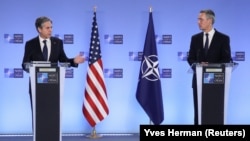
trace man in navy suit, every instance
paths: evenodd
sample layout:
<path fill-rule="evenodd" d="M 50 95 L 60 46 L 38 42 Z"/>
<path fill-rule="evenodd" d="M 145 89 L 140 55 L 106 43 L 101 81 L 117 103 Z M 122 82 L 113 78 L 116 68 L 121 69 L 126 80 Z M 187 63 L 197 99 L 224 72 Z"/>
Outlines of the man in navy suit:
<path fill-rule="evenodd" d="M 26 63 L 30 63 L 33 61 L 50 61 L 48 62 L 57 64 L 59 62 L 70 63 L 71 68 L 72 67 L 78 67 L 78 64 L 84 63 L 85 62 L 85 58 L 81 55 L 80 54 L 78 55 L 74 58 L 68 58 L 65 53 L 64 50 L 63 46 L 63 42 L 60 38 L 52 37 L 52 20 L 47 17 L 38 17 L 35 22 L 35 26 L 37 31 L 39 35 L 28 41 L 27 41 L 25 45 L 25 49 L 22 63 L 22 67 L 24 71 L 29 72 L 29 68 L 26 68 Z M 32 102 L 31 87 L 29 84 L 29 90 L 31 105 L 31 109 L 32 107 Z M 47 52 L 43 53 L 44 46 L 46 43 L 46 51 Z M 46 40 L 45 42 L 43 41 Z"/>
<path fill-rule="evenodd" d="M 190 45 L 188 58 L 187 60 L 189 65 L 191 66 L 196 63 L 206 64 L 211 63 L 227 63 L 231 62 L 230 37 L 216 30 L 213 26 L 213 25 L 215 21 L 215 14 L 212 10 L 208 9 L 204 10 L 201 10 L 198 16 L 198 23 L 199 29 L 203 31 L 199 33 L 192 36 Z M 198 123 L 198 114 L 197 93 L 196 75 L 194 72 L 192 83 L 193 92 L 194 110 L 194 124 L 197 125 Z M 206 34 L 208 34 L 208 48 L 206 52 L 204 48 L 206 39 Z"/>

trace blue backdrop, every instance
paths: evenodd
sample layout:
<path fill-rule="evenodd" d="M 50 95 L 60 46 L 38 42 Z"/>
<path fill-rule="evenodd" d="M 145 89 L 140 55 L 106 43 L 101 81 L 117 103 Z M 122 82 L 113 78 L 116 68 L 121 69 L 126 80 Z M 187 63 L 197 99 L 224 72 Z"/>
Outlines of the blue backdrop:
<path fill-rule="evenodd" d="M 97 5 L 97 21 L 99 29 L 104 68 L 109 72 L 113 73 L 115 77 L 106 75 L 105 79 L 107 90 L 110 113 L 103 121 L 96 126 L 97 132 L 104 133 L 139 133 L 139 124 L 149 124 L 149 119 L 136 100 L 135 95 L 140 65 L 140 61 L 134 60 L 131 56 L 143 50 L 148 21 L 149 7 L 152 6 L 155 31 L 158 37 L 157 44 L 160 68 L 167 70 L 167 77 L 162 77 L 161 81 L 162 87 L 164 110 L 164 119 L 163 124 L 193 124 L 193 107 L 191 81 L 192 75 L 186 71 L 190 68 L 185 59 L 190 43 L 191 35 L 200 32 L 197 23 L 198 14 L 201 9 L 210 8 L 214 10 L 216 14 L 215 28 L 218 30 L 227 34 L 231 37 L 231 43 L 232 55 L 235 61 L 239 63 L 239 67 L 233 72 L 228 102 L 228 107 L 227 124 L 250 124 L 250 102 L 249 104 L 250 95 L 248 88 L 250 78 L 249 61 L 246 55 L 250 52 L 249 45 L 249 28 L 250 22 L 248 13 L 250 13 L 250 1 L 246 0 L 208 0 L 210 1 L 192 0 L 187 1 L 179 0 L 78 0 L 6 0 L 0 2 L 0 15 L 1 23 L 0 34 L 2 38 L 0 41 L 0 88 L 0 134 L 6 134 L 31 133 L 32 131 L 30 102 L 28 92 L 28 84 L 29 74 L 20 71 L 25 41 L 37 35 L 34 24 L 35 20 L 39 16 L 49 16 L 53 21 L 53 34 L 65 40 L 64 35 L 70 34 L 72 43 L 64 44 L 65 50 L 69 58 L 73 57 L 80 52 L 89 52 L 89 47 L 93 13 L 93 7 Z M 73 69 L 73 78 L 66 78 L 63 99 L 63 104 L 62 129 L 63 133 L 89 133 L 92 129 L 83 116 L 82 111 L 83 96 L 84 92 L 86 77 L 87 63 Z M 160 40 L 164 40 L 163 35 L 167 35 L 169 43 L 164 45 Z M 119 72 L 112 72 L 115 68 Z"/>

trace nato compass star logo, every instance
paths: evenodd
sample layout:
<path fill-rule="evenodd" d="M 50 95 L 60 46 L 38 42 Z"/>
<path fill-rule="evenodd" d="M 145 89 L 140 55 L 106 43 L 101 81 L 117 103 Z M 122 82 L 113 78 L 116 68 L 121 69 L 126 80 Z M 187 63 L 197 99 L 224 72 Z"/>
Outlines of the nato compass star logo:
<path fill-rule="evenodd" d="M 214 76 L 215 78 L 214 73 L 204 73 L 204 83 L 209 84 L 213 83 L 214 81 Z"/>
<path fill-rule="evenodd" d="M 48 73 L 37 73 L 37 83 L 48 83 Z"/>
<path fill-rule="evenodd" d="M 141 70 L 142 74 L 142 78 L 145 78 L 150 81 L 155 81 L 159 80 L 160 76 L 158 67 L 159 63 L 158 60 L 158 56 L 154 55 L 149 55 L 151 56 L 144 56 L 144 59 L 142 63 Z"/>

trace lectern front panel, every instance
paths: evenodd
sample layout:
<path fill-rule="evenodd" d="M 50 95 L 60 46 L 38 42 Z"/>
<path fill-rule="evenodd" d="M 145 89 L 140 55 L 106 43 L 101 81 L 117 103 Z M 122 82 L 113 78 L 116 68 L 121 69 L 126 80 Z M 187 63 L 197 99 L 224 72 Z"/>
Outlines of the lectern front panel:
<path fill-rule="evenodd" d="M 225 74 L 225 67 L 223 66 L 216 67 L 214 66 L 205 66 L 203 67 L 202 80 L 202 85 L 201 112 L 201 124 L 224 124 L 224 102 Z"/>
<path fill-rule="evenodd" d="M 38 67 L 37 66 L 35 75 L 36 75 L 36 107 L 36 128 L 35 132 L 36 136 L 36 141 L 59 141 L 60 139 L 60 76 L 60 72 L 58 67 Z"/>

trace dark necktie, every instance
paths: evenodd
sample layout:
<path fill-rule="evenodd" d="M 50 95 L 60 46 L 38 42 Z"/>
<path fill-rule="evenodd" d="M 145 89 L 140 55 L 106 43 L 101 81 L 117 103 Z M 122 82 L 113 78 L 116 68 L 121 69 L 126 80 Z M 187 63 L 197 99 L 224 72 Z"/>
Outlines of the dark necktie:
<path fill-rule="evenodd" d="M 206 35 L 205 45 L 204 48 L 205 54 L 207 54 L 209 41 L 208 37 L 208 33 L 204 34 Z"/>
<path fill-rule="evenodd" d="M 43 40 L 44 45 L 43 50 L 43 55 L 46 62 L 47 60 L 48 56 L 47 58 L 48 54 L 48 51 L 46 43 L 46 40 Z"/>

